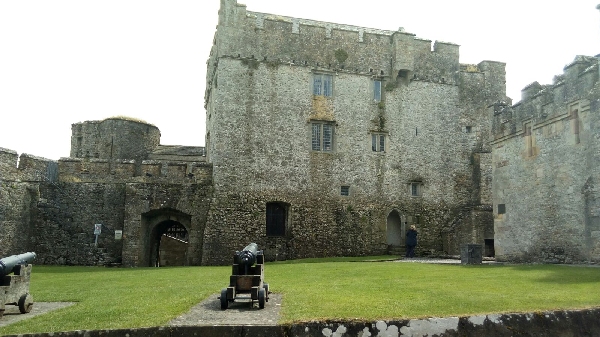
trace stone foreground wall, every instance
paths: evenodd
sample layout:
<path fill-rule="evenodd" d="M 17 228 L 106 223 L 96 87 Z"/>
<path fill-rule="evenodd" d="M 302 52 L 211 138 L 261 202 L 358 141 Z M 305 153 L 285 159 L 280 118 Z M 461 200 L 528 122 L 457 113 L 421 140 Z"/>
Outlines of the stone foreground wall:
<path fill-rule="evenodd" d="M 522 314 L 504 314 L 480 316 L 439 318 L 369 322 L 314 322 L 298 323 L 287 325 L 265 326 L 258 325 L 242 326 L 229 325 L 225 326 L 173 326 L 111 330 L 82 330 L 67 332 L 24 334 L 17 336 L 30 337 L 70 337 L 85 336 L 94 337 L 98 336 L 109 337 L 125 336 L 134 337 L 177 337 L 192 336 L 215 337 L 227 336 L 254 337 L 265 336 L 280 337 L 342 337 L 351 336 L 366 337 L 375 336 L 390 337 L 405 336 L 420 337 L 427 336 L 450 337 L 472 337 L 543 336 L 565 336 L 594 337 L 600 335 L 600 322 L 597 318 L 600 314 L 600 309 L 587 309 L 589 310 L 541 312 Z"/>

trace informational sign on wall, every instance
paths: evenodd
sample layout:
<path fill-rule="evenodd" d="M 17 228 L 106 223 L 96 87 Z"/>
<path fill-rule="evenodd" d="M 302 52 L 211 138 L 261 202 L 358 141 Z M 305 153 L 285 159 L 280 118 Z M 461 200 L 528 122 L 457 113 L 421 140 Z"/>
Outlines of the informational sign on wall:
<path fill-rule="evenodd" d="M 98 243 L 98 236 L 101 234 L 102 224 L 95 224 L 94 227 L 95 243 L 96 247 Z"/>
<path fill-rule="evenodd" d="M 115 240 L 121 240 L 122 238 L 122 230 L 115 230 Z"/>

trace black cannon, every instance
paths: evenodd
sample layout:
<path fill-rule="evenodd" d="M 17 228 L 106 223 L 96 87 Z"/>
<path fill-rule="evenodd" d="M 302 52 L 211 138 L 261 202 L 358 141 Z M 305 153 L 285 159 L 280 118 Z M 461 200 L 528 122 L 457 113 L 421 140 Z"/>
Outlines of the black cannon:
<path fill-rule="evenodd" d="M 30 312 L 33 306 L 33 298 L 29 292 L 29 285 L 32 266 L 30 263 L 35 259 L 36 254 L 32 252 L 16 255 L 0 259 L 0 319 L 3 315 L 5 310 L 5 305 L 17 305 L 22 314 Z"/>
<path fill-rule="evenodd" d="M 230 277 L 230 283 L 229 287 L 222 289 L 220 299 L 221 309 L 226 310 L 230 302 L 234 302 L 237 299 L 250 299 L 251 306 L 257 300 L 260 310 L 264 308 L 265 302 L 268 302 L 269 296 L 269 285 L 264 282 L 264 258 L 263 251 L 258 250 L 258 245 L 252 242 L 241 251 L 236 251 L 233 257 L 232 274 Z"/>
<path fill-rule="evenodd" d="M 36 256 L 36 254 L 32 252 L 28 252 L 23 254 L 15 255 L 0 259 L 0 277 L 3 277 L 12 273 L 15 272 L 18 274 L 18 269 L 22 266 L 26 265 L 34 260 Z"/>

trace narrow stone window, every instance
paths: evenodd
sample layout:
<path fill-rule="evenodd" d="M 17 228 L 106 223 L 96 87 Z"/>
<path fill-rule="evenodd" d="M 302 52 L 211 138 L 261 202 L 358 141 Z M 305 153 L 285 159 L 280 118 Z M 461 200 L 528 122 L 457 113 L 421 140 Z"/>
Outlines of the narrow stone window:
<path fill-rule="evenodd" d="M 377 152 L 385 152 L 385 134 L 379 134 L 375 133 L 373 134 L 372 135 L 372 151 Z"/>
<path fill-rule="evenodd" d="M 82 146 L 83 138 L 84 137 L 80 136 L 78 138 L 77 136 L 76 151 L 76 157 L 81 157 L 82 151 Z"/>
<path fill-rule="evenodd" d="M 529 122 L 524 125 L 524 134 L 526 151 L 526 155 L 529 157 L 533 156 L 533 145 L 532 124 L 533 123 Z"/>
<path fill-rule="evenodd" d="M 312 125 L 312 151 L 324 151 L 329 152 L 333 150 L 333 124 L 329 123 L 313 122 Z"/>
<path fill-rule="evenodd" d="M 350 186 L 341 186 L 341 195 L 344 196 L 349 196 L 349 194 Z"/>
<path fill-rule="evenodd" d="M 266 236 L 285 236 L 286 231 L 287 217 L 287 208 L 285 204 L 276 202 L 267 203 L 266 216 Z"/>
<path fill-rule="evenodd" d="M 380 80 L 374 80 L 373 83 L 373 98 L 375 102 L 380 102 L 381 100 L 381 95 L 382 81 Z"/>
<path fill-rule="evenodd" d="M 579 144 L 580 142 L 580 132 L 579 123 L 578 110 L 576 109 L 572 111 L 571 111 L 570 115 L 572 128 L 572 131 L 574 135 L 574 140 L 575 144 Z"/>
<path fill-rule="evenodd" d="M 505 204 L 498 204 L 497 206 L 498 210 L 498 214 L 505 214 L 506 212 L 506 208 Z"/>
<path fill-rule="evenodd" d="M 332 85 L 333 79 L 332 75 L 322 74 L 313 74 L 313 95 L 320 96 L 332 96 Z"/>
<path fill-rule="evenodd" d="M 413 182 L 409 183 L 409 194 L 414 197 L 418 197 L 422 196 L 422 191 L 423 187 L 422 186 L 422 182 Z"/>

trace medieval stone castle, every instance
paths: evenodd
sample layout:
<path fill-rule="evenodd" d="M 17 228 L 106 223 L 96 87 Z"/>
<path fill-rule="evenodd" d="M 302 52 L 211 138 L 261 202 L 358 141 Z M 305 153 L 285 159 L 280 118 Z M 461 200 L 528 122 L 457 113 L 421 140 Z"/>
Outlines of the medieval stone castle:
<path fill-rule="evenodd" d="M 421 235 L 417 252 L 423 256 L 458 255 L 463 244 L 482 244 L 485 254 L 500 261 L 575 262 L 600 262 L 600 117 L 599 57 L 578 56 L 551 85 L 531 84 L 523 90 L 522 100 L 514 106 L 505 94 L 505 64 L 486 60 L 478 64 L 460 64 L 457 44 L 421 39 L 403 30 L 388 31 L 251 12 L 235 0 L 221 0 L 219 22 L 208 64 L 206 97 L 206 147 L 161 146 L 159 128 L 141 121 L 118 117 L 73 124 L 70 157 L 54 161 L 0 148 L 0 256 L 31 250 L 38 254 L 37 263 L 87 265 L 120 264 L 127 266 L 191 265 L 228 264 L 232 253 L 250 242 L 257 242 L 269 260 L 396 253 L 403 245 L 405 229 L 415 223 Z"/>

